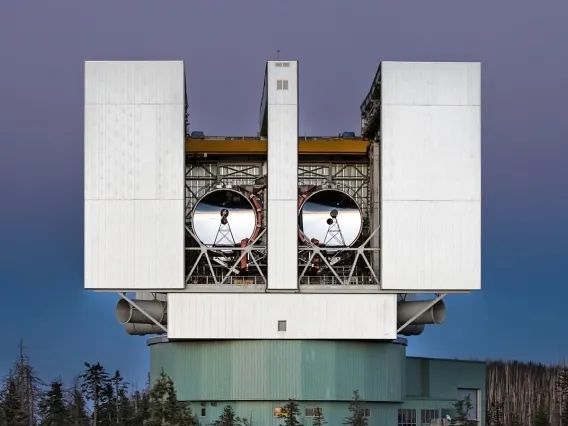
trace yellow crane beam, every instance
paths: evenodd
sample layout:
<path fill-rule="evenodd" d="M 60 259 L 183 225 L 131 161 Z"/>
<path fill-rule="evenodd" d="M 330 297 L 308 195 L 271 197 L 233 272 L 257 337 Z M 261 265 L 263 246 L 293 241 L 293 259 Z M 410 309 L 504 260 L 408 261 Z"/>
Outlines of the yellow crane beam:
<path fill-rule="evenodd" d="M 225 139 L 215 138 L 186 138 L 186 153 L 190 155 L 265 155 L 267 152 L 267 140 L 255 138 L 229 138 Z M 369 141 L 361 138 L 299 138 L 299 154 L 306 155 L 366 155 L 369 145 Z"/>

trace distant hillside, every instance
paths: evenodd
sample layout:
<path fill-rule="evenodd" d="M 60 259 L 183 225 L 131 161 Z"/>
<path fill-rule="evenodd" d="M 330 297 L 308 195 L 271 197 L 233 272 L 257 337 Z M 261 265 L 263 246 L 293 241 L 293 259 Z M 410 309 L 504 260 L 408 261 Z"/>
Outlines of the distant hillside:
<path fill-rule="evenodd" d="M 560 401 L 557 383 L 559 374 L 563 369 L 562 365 L 549 366 L 541 364 L 512 361 L 488 361 L 487 366 L 487 403 L 488 425 L 490 425 L 492 415 L 494 416 L 495 408 L 502 404 L 503 418 L 501 424 L 508 426 L 518 425 L 527 426 L 532 424 L 533 416 L 539 404 L 543 403 L 545 408 L 548 412 L 552 426 L 560 425 L 559 416 Z"/>

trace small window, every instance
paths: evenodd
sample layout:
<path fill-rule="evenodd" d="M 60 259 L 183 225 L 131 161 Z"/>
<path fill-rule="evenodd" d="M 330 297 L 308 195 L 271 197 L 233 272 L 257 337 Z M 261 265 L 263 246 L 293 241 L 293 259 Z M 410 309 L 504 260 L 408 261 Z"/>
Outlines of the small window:
<path fill-rule="evenodd" d="M 399 409 L 398 412 L 398 426 L 416 426 L 416 410 L 412 409 Z"/>
<path fill-rule="evenodd" d="M 275 65 L 277 67 L 282 67 L 283 64 L 280 62 L 276 62 Z"/>
<path fill-rule="evenodd" d="M 278 329 L 278 331 L 286 331 L 287 329 L 287 324 L 286 320 L 279 320 L 277 325 Z"/>
<path fill-rule="evenodd" d="M 478 420 L 479 414 L 479 406 L 478 401 L 479 389 L 458 389 L 458 400 L 463 400 L 468 397 L 470 401 L 472 407 L 468 414 L 468 420 Z"/>
<path fill-rule="evenodd" d="M 289 67 L 290 65 L 290 63 L 284 62 L 276 62 L 275 65 L 277 67 Z"/>
<path fill-rule="evenodd" d="M 200 416 L 202 417 L 206 417 L 206 407 L 201 407 L 201 411 Z"/>
<path fill-rule="evenodd" d="M 364 417 L 369 417 L 371 416 L 371 412 L 370 408 L 362 408 Z"/>
<path fill-rule="evenodd" d="M 273 416 L 276 417 L 287 417 L 287 410 L 284 408 L 278 407 L 273 409 Z"/>
<path fill-rule="evenodd" d="M 277 90 L 288 90 L 288 80 L 277 80 Z"/>
<path fill-rule="evenodd" d="M 305 409 L 305 416 L 308 417 L 313 417 L 320 416 L 324 413 L 323 412 L 322 408 L 318 407 L 311 407 Z"/>
<path fill-rule="evenodd" d="M 421 410 L 421 422 L 423 425 L 426 424 L 430 424 L 436 419 L 441 418 L 439 410 L 435 409 L 425 409 Z"/>

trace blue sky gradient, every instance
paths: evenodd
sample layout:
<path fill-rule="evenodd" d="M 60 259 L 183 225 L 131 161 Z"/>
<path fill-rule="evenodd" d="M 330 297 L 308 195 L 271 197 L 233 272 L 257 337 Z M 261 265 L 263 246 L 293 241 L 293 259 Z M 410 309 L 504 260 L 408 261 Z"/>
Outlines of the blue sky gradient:
<path fill-rule="evenodd" d="M 0 372 L 8 369 L 22 337 L 36 367 L 45 380 L 61 376 L 68 381 L 81 370 L 83 361 L 104 363 L 109 369 L 120 368 L 129 380 L 143 383 L 149 360 L 144 338 L 127 336 L 113 318 L 117 296 L 83 291 L 83 61 L 185 59 L 192 128 L 209 134 L 248 135 L 256 134 L 265 60 L 274 59 L 279 48 L 283 59 L 300 60 L 300 126 L 302 135 L 331 135 L 359 128 L 359 106 L 367 92 L 379 60 L 451 61 L 483 61 L 483 292 L 448 297 L 448 321 L 410 340 L 410 355 L 473 358 L 509 358 L 553 362 L 568 355 L 568 339 L 563 339 L 566 321 L 568 238 L 566 189 L 568 149 L 568 48 L 568 2 L 557 0 L 539 2 L 524 0 L 457 2 L 453 0 L 407 1 L 274 0 L 141 2 L 136 0 L 81 2 L 74 0 L 8 0 L 0 2 L 0 282 L 3 302 L 0 314 L 4 327 L 0 348 Z"/>

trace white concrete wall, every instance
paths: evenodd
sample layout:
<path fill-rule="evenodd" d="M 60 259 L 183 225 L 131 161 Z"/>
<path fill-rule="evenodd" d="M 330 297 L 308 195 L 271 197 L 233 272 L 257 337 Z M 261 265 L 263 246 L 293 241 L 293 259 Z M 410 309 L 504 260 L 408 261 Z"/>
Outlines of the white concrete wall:
<path fill-rule="evenodd" d="M 133 290 L 140 289 L 178 289 L 184 287 L 184 180 L 185 176 L 184 117 L 185 110 L 184 65 L 178 62 L 85 62 L 85 288 Z"/>
<path fill-rule="evenodd" d="M 388 294 L 369 295 L 365 294 L 271 294 L 245 293 L 235 294 L 169 293 L 168 298 L 168 338 L 174 339 L 396 339 L 396 295 Z M 278 321 L 286 321 L 286 331 L 278 331 Z"/>
<path fill-rule="evenodd" d="M 267 278 L 269 290 L 283 290 L 296 289 L 298 285 L 298 255 L 297 251 L 298 225 L 298 129 L 298 63 L 294 61 L 267 62 L 268 146 L 267 154 L 268 172 L 267 228 L 268 238 L 268 269 Z"/>
<path fill-rule="evenodd" d="M 381 203 L 382 209 L 381 280 L 382 288 L 390 290 L 442 291 L 481 289 L 481 137 L 480 112 L 481 84 L 479 63 L 423 63 L 383 62 L 381 66 L 382 84 L 381 141 Z"/>

